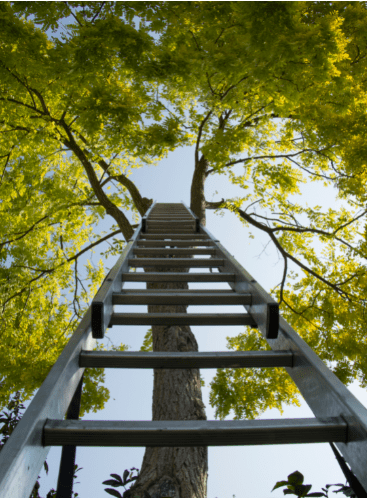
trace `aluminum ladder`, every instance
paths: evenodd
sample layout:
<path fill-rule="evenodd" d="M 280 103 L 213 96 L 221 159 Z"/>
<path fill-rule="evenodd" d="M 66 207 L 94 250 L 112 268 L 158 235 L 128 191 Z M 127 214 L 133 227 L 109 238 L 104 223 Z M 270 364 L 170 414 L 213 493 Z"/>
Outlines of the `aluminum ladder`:
<path fill-rule="evenodd" d="M 166 204 L 154 203 L 148 211 L 114 267 L 107 276 L 84 317 L 0 454 L 0 498 L 28 498 L 51 446 L 63 446 L 58 483 L 58 498 L 71 496 L 76 446 L 208 446 L 334 442 L 366 490 L 366 410 L 278 313 L 278 305 L 210 233 L 184 204 Z M 243 368 L 284 366 L 316 417 L 300 419 L 221 421 L 154 421 L 146 422 L 78 420 L 84 368 Z M 96 339 L 103 338 L 107 328 L 116 325 L 248 325 L 258 328 L 271 346 L 271 351 L 192 352 L 116 352 L 92 351 Z M 114 313 L 114 305 L 128 305 L 149 304 L 244 305 L 245 313 L 208 314 Z M 123 290 L 125 282 L 228 282 L 230 290 Z M 192 268 L 218 268 L 216 272 L 208 273 L 188 272 Z M 150 272 L 129 272 L 130 268 L 150 268 Z M 169 272 L 170 268 L 186 268 L 187 272 Z M 210 258 L 194 258 L 195 255 L 210 255 Z"/>

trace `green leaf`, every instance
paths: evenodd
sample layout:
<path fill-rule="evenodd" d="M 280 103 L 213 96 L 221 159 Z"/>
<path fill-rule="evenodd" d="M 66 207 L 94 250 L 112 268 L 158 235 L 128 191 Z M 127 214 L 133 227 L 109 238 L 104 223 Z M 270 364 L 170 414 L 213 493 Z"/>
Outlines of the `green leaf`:
<path fill-rule="evenodd" d="M 304 480 L 304 478 L 303 474 L 298 471 L 296 471 L 289 475 L 288 476 L 288 482 L 293 484 L 295 485 L 302 484 Z"/>
<path fill-rule="evenodd" d="M 127 470 L 124 470 L 123 477 L 123 481 L 125 485 L 127 479 L 129 475 L 129 470 L 125 469 Z"/>
<path fill-rule="evenodd" d="M 101 484 L 110 485 L 116 487 L 120 487 L 121 485 L 121 483 L 119 481 L 110 479 L 105 481 Z"/>
<path fill-rule="evenodd" d="M 272 491 L 282 486 L 287 485 L 290 483 L 287 481 L 280 481 L 276 483 L 272 490 Z"/>
<path fill-rule="evenodd" d="M 117 498 L 122 498 L 122 496 L 118 491 L 113 489 L 106 488 L 103 490 L 109 494 Z"/>
<path fill-rule="evenodd" d="M 114 478 L 122 484 L 123 484 L 123 482 L 121 478 L 118 474 L 110 474 L 110 476 Z"/>

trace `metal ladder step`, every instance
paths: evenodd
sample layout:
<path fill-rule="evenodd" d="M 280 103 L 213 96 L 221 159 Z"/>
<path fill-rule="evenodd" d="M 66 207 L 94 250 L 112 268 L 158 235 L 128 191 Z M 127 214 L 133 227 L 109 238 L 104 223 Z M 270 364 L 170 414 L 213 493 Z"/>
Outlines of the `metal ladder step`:
<path fill-rule="evenodd" d="M 121 446 L 144 447 L 217 446 L 310 443 L 333 442 L 345 442 L 347 438 L 347 425 L 341 418 L 330 418 L 322 419 L 305 419 L 206 421 L 202 420 L 166 421 L 125 421 L 47 420 L 44 427 L 43 438 L 43 446 L 60 446 L 65 445 L 88 446 Z"/>
<path fill-rule="evenodd" d="M 219 258 L 203 259 L 181 258 L 130 258 L 129 261 L 129 266 L 132 267 L 194 267 L 219 267 L 224 265 L 224 260 Z"/>
<path fill-rule="evenodd" d="M 130 272 L 126 273 L 122 273 L 122 280 L 126 282 L 235 282 L 235 274 L 222 272 L 220 273 L 182 273 L 174 272 L 170 273 L 156 272 L 149 273 L 143 272 Z"/>
<path fill-rule="evenodd" d="M 79 358 L 79 367 L 107 368 L 172 368 L 176 369 L 183 368 L 250 368 L 273 367 L 293 367 L 293 353 L 290 351 L 243 351 L 221 352 L 157 352 L 95 351 L 81 351 Z"/>
<path fill-rule="evenodd" d="M 191 222 L 196 220 L 191 216 L 177 215 L 164 215 L 160 216 L 156 215 L 158 216 L 152 216 L 148 218 L 148 221 L 161 221 L 165 222 L 167 221 L 171 222 L 182 221 L 189 221 Z"/>
<path fill-rule="evenodd" d="M 190 229 L 184 228 L 176 228 L 170 227 L 170 233 L 173 234 L 191 234 L 195 233 L 195 229 L 194 227 Z M 165 229 L 165 228 L 158 229 L 152 228 L 147 228 L 147 230 L 143 233 L 155 234 L 159 235 L 160 234 L 164 234 L 168 233 L 169 228 Z"/>
<path fill-rule="evenodd" d="M 206 294 L 215 295 L 219 294 L 236 295 L 236 292 L 231 289 L 169 289 L 130 289 L 124 288 L 121 293 L 125 295 L 132 294 L 144 295 L 149 294 L 149 295 L 154 294 L 170 294 L 172 293 L 181 295 L 192 294 Z M 246 295 L 246 293 L 243 294 Z"/>
<path fill-rule="evenodd" d="M 212 246 L 212 242 L 208 240 L 204 240 L 198 239 L 200 240 L 173 240 L 169 241 L 161 240 L 137 240 L 137 246 L 152 247 L 156 247 L 175 246 L 179 247 L 206 246 Z"/>
<path fill-rule="evenodd" d="M 156 240 L 169 239 L 183 239 L 181 240 L 190 239 L 188 240 L 201 239 L 210 240 L 208 236 L 204 234 L 194 233 L 189 234 L 183 233 L 184 234 L 174 233 L 170 233 L 172 232 L 164 234 L 141 233 L 140 237 L 141 241 L 143 239 L 152 239 Z"/>
<path fill-rule="evenodd" d="M 203 326 L 210 325 L 249 325 L 254 328 L 258 328 L 253 318 L 249 315 L 245 313 L 222 314 L 216 313 L 130 313 L 112 313 L 109 326 L 118 325 L 199 325 Z"/>
<path fill-rule="evenodd" d="M 139 255 L 148 254 L 149 256 L 153 255 L 177 255 L 181 256 L 192 255 L 216 255 L 216 250 L 212 248 L 152 248 L 137 248 L 133 250 L 134 255 Z"/>
<path fill-rule="evenodd" d="M 153 291 L 149 293 L 131 293 L 127 292 L 123 293 L 114 293 L 112 296 L 112 304 L 115 305 L 243 305 L 252 303 L 252 296 L 249 294 L 243 294 L 231 292 L 212 293 L 208 292 L 198 293 L 183 293 L 173 290 L 172 292 L 160 293 Z"/>
<path fill-rule="evenodd" d="M 157 226 L 161 227 L 174 226 L 172 227 L 178 226 L 182 227 L 183 226 L 187 226 L 185 225 L 191 226 L 195 224 L 195 219 L 191 218 L 187 219 L 175 219 L 171 220 L 167 219 L 161 219 L 157 220 L 150 218 L 147 219 L 147 224 L 151 226 Z"/>

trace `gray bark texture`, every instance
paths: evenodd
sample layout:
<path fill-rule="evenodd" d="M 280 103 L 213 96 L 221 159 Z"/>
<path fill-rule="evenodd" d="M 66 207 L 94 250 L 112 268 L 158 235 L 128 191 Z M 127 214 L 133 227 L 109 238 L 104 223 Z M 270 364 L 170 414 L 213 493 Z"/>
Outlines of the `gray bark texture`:
<path fill-rule="evenodd" d="M 208 168 L 208 163 L 205 157 L 202 155 L 200 159 L 195 163 L 195 169 L 192 180 L 191 189 L 191 201 L 190 208 L 193 212 L 199 219 L 201 225 L 206 226 L 206 211 L 205 190 L 204 192 L 206 178 L 205 174 Z"/>
<path fill-rule="evenodd" d="M 130 489 L 124 493 L 124 498 L 148 498 L 146 491 L 151 498 L 205 498 L 207 494 L 207 447 L 170 447 L 158 448 L 146 448 L 142 465 L 138 479 Z M 199 369 L 154 369 L 153 402 L 152 406 L 153 420 L 206 420 L 205 408 L 202 399 Z M 198 351 L 198 344 L 189 326 L 153 326 L 153 351 Z M 181 313 L 186 312 L 186 306 L 152 306 L 148 306 L 149 313 Z M 147 289 L 188 289 L 188 284 L 184 282 L 176 283 L 147 283 Z M 184 270 L 177 268 L 171 270 L 176 272 Z"/>

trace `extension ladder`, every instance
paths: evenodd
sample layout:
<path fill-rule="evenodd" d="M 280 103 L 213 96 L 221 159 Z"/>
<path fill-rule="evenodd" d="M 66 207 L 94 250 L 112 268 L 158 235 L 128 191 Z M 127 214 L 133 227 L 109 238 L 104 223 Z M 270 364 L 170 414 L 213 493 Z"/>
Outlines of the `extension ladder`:
<path fill-rule="evenodd" d="M 334 442 L 362 484 L 366 489 L 366 410 L 287 323 L 279 316 L 278 305 L 210 233 L 184 204 L 164 204 L 154 203 L 149 210 L 94 298 L 92 304 L 0 454 L 0 498 L 28 498 L 51 446 L 63 446 L 58 483 L 58 498 L 71 496 L 76 446 L 208 446 Z M 243 368 L 284 366 L 317 418 L 300 419 L 221 421 L 192 420 L 186 421 L 154 421 L 146 422 L 78 420 L 84 368 Z M 258 328 L 271 346 L 271 351 L 189 352 L 140 352 L 92 351 L 96 339 L 103 338 L 107 328 L 115 325 L 248 325 Z M 114 305 L 131 305 L 200 305 L 243 305 L 246 312 L 233 314 L 155 313 L 114 313 Z M 122 290 L 125 282 L 228 282 L 230 290 Z M 188 272 L 189 268 L 217 268 L 216 272 Z M 150 272 L 129 272 L 129 268 L 149 268 Z M 170 272 L 170 268 L 184 268 L 184 272 Z M 193 258 L 208 254 L 210 258 Z"/>

